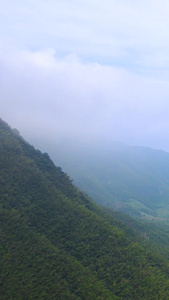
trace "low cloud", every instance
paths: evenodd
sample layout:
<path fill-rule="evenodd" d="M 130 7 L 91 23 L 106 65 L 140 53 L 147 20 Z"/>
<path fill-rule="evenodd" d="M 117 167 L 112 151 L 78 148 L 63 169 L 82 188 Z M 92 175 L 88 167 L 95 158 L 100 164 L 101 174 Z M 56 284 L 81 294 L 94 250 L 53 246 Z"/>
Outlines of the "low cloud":
<path fill-rule="evenodd" d="M 169 122 L 168 118 L 169 112 L 169 86 L 168 82 L 147 78 L 124 69 L 101 65 L 97 63 L 84 63 L 75 55 L 71 55 L 67 56 L 62 59 L 58 58 L 54 50 L 50 49 L 49 50 L 32 52 L 15 50 L 6 52 L 1 51 L 0 57 L 1 73 L 0 82 L 1 98 L 0 103 L 1 117 L 13 127 L 19 129 L 22 135 L 30 141 L 40 139 L 57 140 L 71 138 L 85 141 L 89 140 L 94 142 L 98 139 L 104 139 L 119 140 L 131 144 L 144 145 L 169 150 Z"/>

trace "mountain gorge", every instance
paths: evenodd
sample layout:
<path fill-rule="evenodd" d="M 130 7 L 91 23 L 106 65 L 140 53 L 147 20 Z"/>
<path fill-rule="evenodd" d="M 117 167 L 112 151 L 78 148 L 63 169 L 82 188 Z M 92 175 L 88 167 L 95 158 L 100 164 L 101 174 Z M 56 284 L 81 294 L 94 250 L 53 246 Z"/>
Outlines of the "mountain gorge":
<path fill-rule="evenodd" d="M 136 221 L 128 217 L 121 216 L 110 209 L 102 208 L 76 187 L 60 167 L 56 167 L 49 157 L 47 153 L 41 153 L 23 139 L 16 130 L 12 130 L 4 121 L 0 120 L 0 262 L 0 299 L 62 299 L 69 300 L 77 299 L 92 300 L 131 299 L 145 299 L 149 300 L 160 299 L 169 299 L 169 251 L 168 244 L 164 245 L 164 240 L 159 246 L 147 239 L 145 228 L 140 228 Z M 159 249 L 163 246 L 163 251 Z"/>

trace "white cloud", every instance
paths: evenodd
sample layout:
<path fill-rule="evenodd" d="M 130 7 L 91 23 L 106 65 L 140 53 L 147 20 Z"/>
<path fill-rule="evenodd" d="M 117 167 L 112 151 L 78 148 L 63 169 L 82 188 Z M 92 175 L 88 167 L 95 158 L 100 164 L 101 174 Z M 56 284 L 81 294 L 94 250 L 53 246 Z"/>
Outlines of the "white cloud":
<path fill-rule="evenodd" d="M 169 3 L 165 0 L 161 2 L 154 0 L 143 1 L 129 0 L 91 0 L 54 0 L 20 1 L 2 0 L 0 4 L 0 85 L 1 93 L 0 104 L 1 116 L 13 126 L 18 128 L 26 138 L 36 137 L 40 134 L 49 137 L 77 136 L 83 138 L 100 136 L 105 137 L 110 137 L 128 142 L 147 145 L 169 149 L 168 135 L 169 131 L 169 106 L 168 102 L 169 94 L 169 17 Z"/>
<path fill-rule="evenodd" d="M 0 36 L 7 41 L 16 44 L 22 49 L 26 49 L 40 51 L 44 49 L 54 49 L 59 57 L 63 57 L 69 54 L 74 53 L 87 61 L 93 61 L 104 64 L 115 64 L 127 67 L 129 70 L 131 66 L 137 70 L 138 68 L 147 71 L 147 68 L 158 68 L 169 67 L 169 20 L 168 16 L 169 12 L 169 3 L 165 0 L 161 2 L 157 0 L 140 1 L 112 0 L 99 1 L 74 0 L 66 1 L 52 0 L 46 1 L 42 0 L 36 1 L 25 1 L 22 3 L 18 0 L 14 2 L 9 1 L 2 1 L 0 5 Z"/>
<path fill-rule="evenodd" d="M 28 140 L 32 138 L 37 139 L 44 138 L 59 139 L 71 137 L 86 140 L 84 139 L 110 138 L 123 141 L 130 143 L 141 144 L 169 149 L 168 137 L 169 131 L 169 105 L 168 101 L 169 91 L 169 85 L 167 82 L 154 80 L 137 75 L 124 69 L 92 63 L 84 64 L 76 55 L 68 56 L 61 60 L 57 59 L 53 50 L 48 50 L 40 52 L 16 51 L 8 53 L 5 61 L 6 54 L 0 55 L 0 64 L 2 68 L 3 75 L 0 79 L 1 98 L 0 103 L 1 116 L 14 127 L 18 128 L 21 132 Z"/>

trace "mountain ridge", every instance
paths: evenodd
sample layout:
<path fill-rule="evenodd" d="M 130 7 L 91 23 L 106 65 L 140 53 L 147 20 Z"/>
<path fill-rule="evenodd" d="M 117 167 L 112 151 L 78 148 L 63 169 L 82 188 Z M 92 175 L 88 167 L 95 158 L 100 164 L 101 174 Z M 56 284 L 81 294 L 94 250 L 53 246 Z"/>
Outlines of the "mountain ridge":
<path fill-rule="evenodd" d="M 89 197 L 73 185 L 69 177 L 62 171 L 60 167 L 56 167 L 47 154 L 43 154 L 28 143 L 0 119 L 0 246 L 0 299 L 76 299 L 81 300 L 96 299 L 100 300 L 121 299 L 168 299 L 169 295 L 168 287 L 169 283 L 169 262 L 164 256 L 149 249 L 143 238 L 135 233 L 111 213 L 93 202 Z"/>
<path fill-rule="evenodd" d="M 133 146 L 126 146 L 122 144 L 115 146 L 115 144 L 109 148 L 105 145 L 100 146 L 100 148 L 95 147 L 94 151 L 90 149 L 85 148 L 85 150 L 80 152 L 71 146 L 71 144 L 67 144 L 68 153 L 66 154 L 59 145 L 56 148 L 57 157 L 52 149 L 51 149 L 53 161 L 57 164 L 61 164 L 64 171 L 69 173 L 77 186 L 88 194 L 97 202 L 102 205 L 126 212 L 134 216 L 138 216 L 149 219 L 167 220 L 169 216 L 169 153 L 162 150 L 155 150 L 150 148 Z"/>

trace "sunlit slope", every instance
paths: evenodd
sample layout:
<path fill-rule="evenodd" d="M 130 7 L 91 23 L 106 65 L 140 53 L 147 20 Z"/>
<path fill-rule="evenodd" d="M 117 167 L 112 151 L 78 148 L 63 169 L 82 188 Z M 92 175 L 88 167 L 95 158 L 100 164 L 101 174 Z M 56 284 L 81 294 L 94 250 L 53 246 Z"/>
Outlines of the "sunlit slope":
<path fill-rule="evenodd" d="M 53 156 L 56 163 L 62 164 L 63 170 L 69 173 L 77 185 L 99 203 L 132 214 L 130 215 L 145 217 L 149 219 L 153 218 L 166 219 L 169 217 L 169 153 L 162 151 L 139 147 L 131 147 L 120 144 L 115 143 L 108 145 L 102 145 L 100 144 L 96 147 L 80 148 L 80 151 L 71 145 L 67 145 L 68 153 L 64 152 L 60 146 L 56 150 L 57 156 Z"/>
<path fill-rule="evenodd" d="M 96 205 L 73 185 L 66 174 L 59 168 L 55 167 L 48 155 L 36 150 L 22 139 L 16 132 L 11 130 L 4 122 L 0 120 L 0 249 L 0 299 L 106 299 L 169 299 L 168 285 L 169 286 L 168 260 L 150 250 L 116 218 Z"/>

